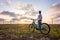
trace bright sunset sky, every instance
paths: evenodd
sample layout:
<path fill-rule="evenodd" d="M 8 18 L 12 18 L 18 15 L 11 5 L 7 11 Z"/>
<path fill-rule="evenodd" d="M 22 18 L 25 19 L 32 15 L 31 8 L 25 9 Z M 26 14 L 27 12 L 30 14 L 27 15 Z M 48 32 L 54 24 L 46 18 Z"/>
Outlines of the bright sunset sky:
<path fill-rule="evenodd" d="M 27 19 L 29 18 L 33 18 L 36 19 L 38 15 L 38 11 L 41 10 L 42 11 L 43 21 L 43 22 L 48 23 L 52 24 L 50 23 L 52 23 L 52 19 L 53 19 L 53 23 L 56 24 L 60 24 L 60 0 L 0 0 L 0 23 L 2 23 L 3 22 L 8 24 L 11 23 L 12 24 L 13 23 L 17 24 L 16 23 L 24 24 L 27 23 L 31 23 L 33 21 L 29 19 Z M 27 17 L 29 17 L 27 18 L 26 17 Z"/>

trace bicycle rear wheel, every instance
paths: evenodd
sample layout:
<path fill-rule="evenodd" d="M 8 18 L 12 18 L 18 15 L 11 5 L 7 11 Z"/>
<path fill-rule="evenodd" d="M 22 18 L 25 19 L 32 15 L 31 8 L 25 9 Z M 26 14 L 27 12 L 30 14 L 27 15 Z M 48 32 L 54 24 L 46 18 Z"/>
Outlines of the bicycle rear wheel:
<path fill-rule="evenodd" d="M 42 26 L 42 28 L 45 28 L 42 30 L 40 30 L 41 33 L 46 35 L 49 34 L 50 30 L 50 26 L 46 23 L 43 23 Z"/>

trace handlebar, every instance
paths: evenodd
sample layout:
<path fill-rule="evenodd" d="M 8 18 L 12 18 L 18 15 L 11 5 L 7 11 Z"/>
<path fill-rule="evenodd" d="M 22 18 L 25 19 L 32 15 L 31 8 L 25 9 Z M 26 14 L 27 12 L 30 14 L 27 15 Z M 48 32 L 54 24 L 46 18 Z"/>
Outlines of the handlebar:
<path fill-rule="evenodd" d="M 30 20 L 36 21 L 36 19 L 32 19 Z"/>

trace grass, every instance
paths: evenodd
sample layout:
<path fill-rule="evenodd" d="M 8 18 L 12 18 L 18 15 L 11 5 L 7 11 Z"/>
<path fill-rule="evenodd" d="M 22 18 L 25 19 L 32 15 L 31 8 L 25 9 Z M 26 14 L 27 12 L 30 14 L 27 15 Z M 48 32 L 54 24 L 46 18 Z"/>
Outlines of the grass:
<path fill-rule="evenodd" d="M 0 40 L 39 40 L 43 37 L 47 37 L 52 40 L 59 40 L 60 38 L 60 24 L 52 24 L 54 25 L 50 24 L 51 30 L 49 34 L 48 36 L 47 34 L 47 36 L 40 33 L 37 32 L 39 31 L 33 32 L 33 33 L 28 30 L 28 26 L 30 25 L 27 24 L 0 24 Z M 31 38 L 30 39 L 30 37 L 31 37 Z"/>

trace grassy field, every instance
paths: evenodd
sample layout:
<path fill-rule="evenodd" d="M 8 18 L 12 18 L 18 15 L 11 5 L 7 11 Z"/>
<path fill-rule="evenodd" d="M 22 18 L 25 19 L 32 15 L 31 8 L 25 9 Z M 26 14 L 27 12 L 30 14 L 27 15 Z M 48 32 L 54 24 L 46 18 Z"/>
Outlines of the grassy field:
<path fill-rule="evenodd" d="M 44 35 L 40 33 L 38 32 L 40 31 L 37 31 L 33 32 L 33 33 L 28 30 L 29 25 L 27 24 L 0 24 L 0 40 L 45 40 L 43 39 L 50 40 L 60 40 L 60 24 L 52 24 L 54 25 L 50 24 L 51 30 L 49 34 L 48 35 Z"/>

